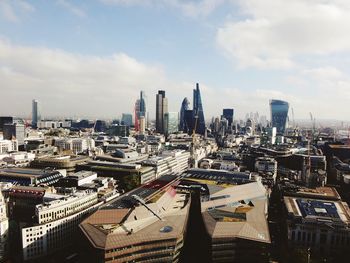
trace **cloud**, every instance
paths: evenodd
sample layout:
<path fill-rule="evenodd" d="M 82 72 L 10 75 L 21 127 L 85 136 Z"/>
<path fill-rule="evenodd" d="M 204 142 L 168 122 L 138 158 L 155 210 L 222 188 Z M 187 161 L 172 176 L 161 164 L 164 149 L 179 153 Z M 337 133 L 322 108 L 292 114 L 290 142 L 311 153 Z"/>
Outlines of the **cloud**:
<path fill-rule="evenodd" d="M 4 0 L 0 1 L 0 17 L 9 22 L 16 23 L 21 21 L 20 16 L 20 15 L 31 12 L 35 11 L 35 8 L 27 2 L 23 0 L 12 0 L 14 1 L 7 0 Z"/>
<path fill-rule="evenodd" d="M 220 6 L 228 0 L 198 0 L 196 1 L 192 0 L 186 1 L 188 0 L 99 0 L 106 4 L 112 5 L 133 6 L 137 5 L 138 6 L 159 7 L 170 8 L 168 7 L 174 8 L 181 11 L 182 14 L 189 17 L 200 17 L 200 16 L 204 17 L 209 15 Z"/>
<path fill-rule="evenodd" d="M 0 71 L 1 93 L 6 95 L 6 102 L 0 104 L 0 111 L 4 114 L 22 114 L 26 111 L 30 117 L 30 102 L 34 97 L 41 101 L 44 116 L 70 116 L 77 115 L 99 117 L 116 117 L 123 112 L 131 112 L 140 90 L 145 90 L 150 97 L 151 103 L 156 90 L 163 88 L 168 84 L 162 68 L 143 63 L 123 53 L 117 53 L 108 57 L 76 55 L 62 50 L 14 45 L 0 40 Z"/>
<path fill-rule="evenodd" d="M 277 69 L 289 69 L 295 67 L 298 56 L 320 56 L 343 52 L 348 52 L 350 49 L 350 35 L 346 33 L 350 31 L 350 2 L 341 0 L 330 1 L 318 0 L 312 0 L 308 1 L 300 0 L 291 1 L 277 0 L 241 0 L 237 2 L 241 14 L 244 18 L 237 21 L 228 21 L 218 29 L 216 39 L 219 47 L 240 67 L 254 67 L 262 69 L 270 68 Z"/>
<path fill-rule="evenodd" d="M 71 3 L 69 0 L 57 0 L 57 4 L 63 7 L 76 16 L 77 16 L 81 18 L 86 17 L 86 14 L 84 10 Z"/>

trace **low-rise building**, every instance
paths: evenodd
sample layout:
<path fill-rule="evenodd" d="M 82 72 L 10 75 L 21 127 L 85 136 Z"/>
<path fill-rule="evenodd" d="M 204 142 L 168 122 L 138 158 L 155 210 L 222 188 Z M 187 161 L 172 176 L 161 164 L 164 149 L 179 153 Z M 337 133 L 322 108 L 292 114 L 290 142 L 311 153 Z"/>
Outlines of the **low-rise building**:
<path fill-rule="evenodd" d="M 331 255 L 335 255 L 337 251 L 348 248 L 350 244 L 350 210 L 346 203 L 341 201 L 337 191 L 333 188 L 301 189 L 296 192 L 287 193 L 284 197 L 284 202 L 287 213 L 288 241 L 290 246 L 299 248 L 310 249 L 311 257 L 314 255 L 319 255 L 326 258 Z"/>
<path fill-rule="evenodd" d="M 79 223 L 88 215 L 97 209 L 102 203 L 98 203 L 97 194 L 96 192 L 80 191 L 69 195 L 45 194 L 43 203 L 36 206 L 35 223 L 28 224 L 30 223 L 21 224 L 21 236 L 23 255 L 24 261 L 28 260 L 37 259 L 46 256 L 67 246 L 72 243 L 72 238 L 77 232 Z"/>

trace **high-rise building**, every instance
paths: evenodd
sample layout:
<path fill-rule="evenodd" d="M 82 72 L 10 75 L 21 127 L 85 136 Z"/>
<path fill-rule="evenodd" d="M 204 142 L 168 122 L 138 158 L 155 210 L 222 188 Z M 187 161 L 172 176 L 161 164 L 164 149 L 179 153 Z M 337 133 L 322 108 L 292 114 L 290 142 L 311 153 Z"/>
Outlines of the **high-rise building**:
<path fill-rule="evenodd" d="M 234 113 L 234 109 L 223 109 L 223 117 L 228 121 L 228 125 L 231 126 L 233 121 Z"/>
<path fill-rule="evenodd" d="M 178 112 L 166 112 L 164 116 L 164 133 L 167 135 L 177 132 L 178 132 L 178 125 L 179 127 L 178 120 Z"/>
<path fill-rule="evenodd" d="M 24 124 L 13 122 L 15 123 L 12 123 L 4 124 L 3 131 L 4 139 L 8 140 L 12 140 L 13 138 L 17 139 L 18 143 L 19 147 L 20 146 L 24 145 L 25 132 L 25 128 Z"/>
<path fill-rule="evenodd" d="M 39 120 L 40 122 L 41 117 L 40 116 L 39 104 L 38 100 L 34 100 L 36 99 L 32 100 L 32 126 L 33 128 L 37 128 L 37 124 Z"/>
<path fill-rule="evenodd" d="M 271 119 L 272 127 L 276 127 L 277 131 L 277 133 L 282 134 L 283 134 L 286 128 L 288 115 L 289 105 L 289 103 L 285 101 L 279 100 L 273 100 L 275 99 L 271 100 L 270 101 L 271 115 Z"/>
<path fill-rule="evenodd" d="M 187 132 L 186 128 L 185 115 L 185 111 L 188 110 L 189 110 L 189 104 L 190 104 L 187 98 L 185 97 L 183 101 L 182 102 L 181 108 L 180 111 L 180 117 L 179 130 L 182 131 Z"/>
<path fill-rule="evenodd" d="M 11 123 L 13 123 L 14 118 L 10 116 L 1 116 L 0 119 L 0 131 L 4 130 L 3 129 L 4 124 Z"/>
<path fill-rule="evenodd" d="M 122 124 L 128 126 L 132 126 L 132 114 L 124 113 L 122 114 L 122 118 L 121 120 Z"/>
<path fill-rule="evenodd" d="M 144 91 L 141 91 L 140 94 L 140 98 L 136 101 L 135 106 L 135 127 L 136 131 L 139 131 L 140 129 L 140 117 L 144 117 L 145 124 L 145 128 L 147 128 L 148 121 L 147 118 L 148 115 L 146 109 L 146 97 Z"/>
<path fill-rule="evenodd" d="M 196 129 L 196 133 L 203 135 L 205 134 L 205 132 L 206 128 L 204 115 L 203 108 L 200 91 L 198 82 L 197 84 L 196 82 L 196 89 L 193 90 L 193 112 L 194 122 L 197 121 L 197 123 L 195 123 Z"/>
<path fill-rule="evenodd" d="M 140 116 L 139 121 L 139 130 L 140 134 L 144 134 L 145 132 L 146 124 L 146 120 L 144 116 Z"/>
<path fill-rule="evenodd" d="M 165 91 L 163 90 L 159 90 L 157 95 L 156 96 L 156 131 L 160 133 L 164 133 L 164 114 L 168 112 L 168 102 L 166 97 L 165 96 Z"/>
<path fill-rule="evenodd" d="M 188 133 L 191 134 L 193 132 L 194 126 L 193 110 L 185 110 L 184 113 L 184 129 L 183 131 Z"/>

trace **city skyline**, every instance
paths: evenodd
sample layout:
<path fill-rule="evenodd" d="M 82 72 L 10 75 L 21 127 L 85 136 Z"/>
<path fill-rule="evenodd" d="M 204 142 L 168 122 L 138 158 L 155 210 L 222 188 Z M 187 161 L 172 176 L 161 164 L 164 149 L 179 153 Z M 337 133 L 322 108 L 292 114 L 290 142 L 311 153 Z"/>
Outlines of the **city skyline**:
<path fill-rule="evenodd" d="M 299 0 L 289 4 L 284 1 L 270 0 L 262 4 L 255 0 L 241 1 L 193 1 L 165 0 L 158 2 L 150 0 L 138 1 L 103 0 L 80 3 L 65 0 L 53 1 L 2 1 L 0 5 L 0 72 L 1 90 L 8 97 L 0 106 L 3 115 L 30 116 L 31 101 L 34 97 L 40 101 L 44 116 L 84 116 L 112 118 L 124 112 L 131 112 L 141 89 L 149 96 L 150 119 L 155 117 L 155 93 L 159 90 L 165 90 L 169 99 L 169 111 L 179 111 L 183 97 L 190 97 L 194 82 L 200 82 L 207 120 L 221 114 L 221 108 L 234 108 L 238 120 L 248 112 L 257 111 L 262 115 L 269 115 L 269 99 L 278 99 L 288 101 L 294 110 L 295 119 L 307 119 L 311 111 L 318 120 L 324 119 L 349 120 L 349 111 L 337 105 L 345 105 L 350 98 L 350 81 L 348 77 L 350 39 L 345 33 L 349 24 L 350 4 L 337 1 L 326 3 L 320 0 L 307 3 Z"/>

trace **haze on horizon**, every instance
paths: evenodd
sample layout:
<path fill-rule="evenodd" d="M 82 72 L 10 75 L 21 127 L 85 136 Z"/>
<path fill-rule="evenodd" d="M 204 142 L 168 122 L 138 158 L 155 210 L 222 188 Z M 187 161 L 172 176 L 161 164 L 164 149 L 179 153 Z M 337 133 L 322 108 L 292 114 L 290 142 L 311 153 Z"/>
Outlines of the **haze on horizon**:
<path fill-rule="evenodd" d="M 196 82 L 200 83 L 205 115 L 205 119 L 220 115 L 223 108 L 234 108 L 237 118 L 243 118 L 247 112 L 258 112 L 269 117 L 269 99 L 285 99 L 293 107 L 296 119 L 307 119 L 311 111 L 317 120 L 323 119 L 350 120 L 350 110 L 347 106 L 350 100 L 350 37 L 348 33 L 350 28 L 350 2 L 341 0 L 326 1 L 322 0 L 303 1 L 265 0 L 199 0 L 195 1 L 169 0 L 93 0 L 81 1 L 59 0 L 55 1 L 1 0 L 0 6 L 0 89 L 2 96 L 0 115 L 30 116 L 32 98 L 40 101 L 43 116 L 84 116 L 114 118 L 120 116 L 122 112 L 132 113 L 134 104 L 139 95 L 140 90 L 144 90 L 148 98 L 148 107 L 152 120 L 155 112 L 155 97 L 158 89 L 166 90 L 170 111 L 179 111 L 183 97 L 188 97 L 192 102 L 192 91 Z"/>

